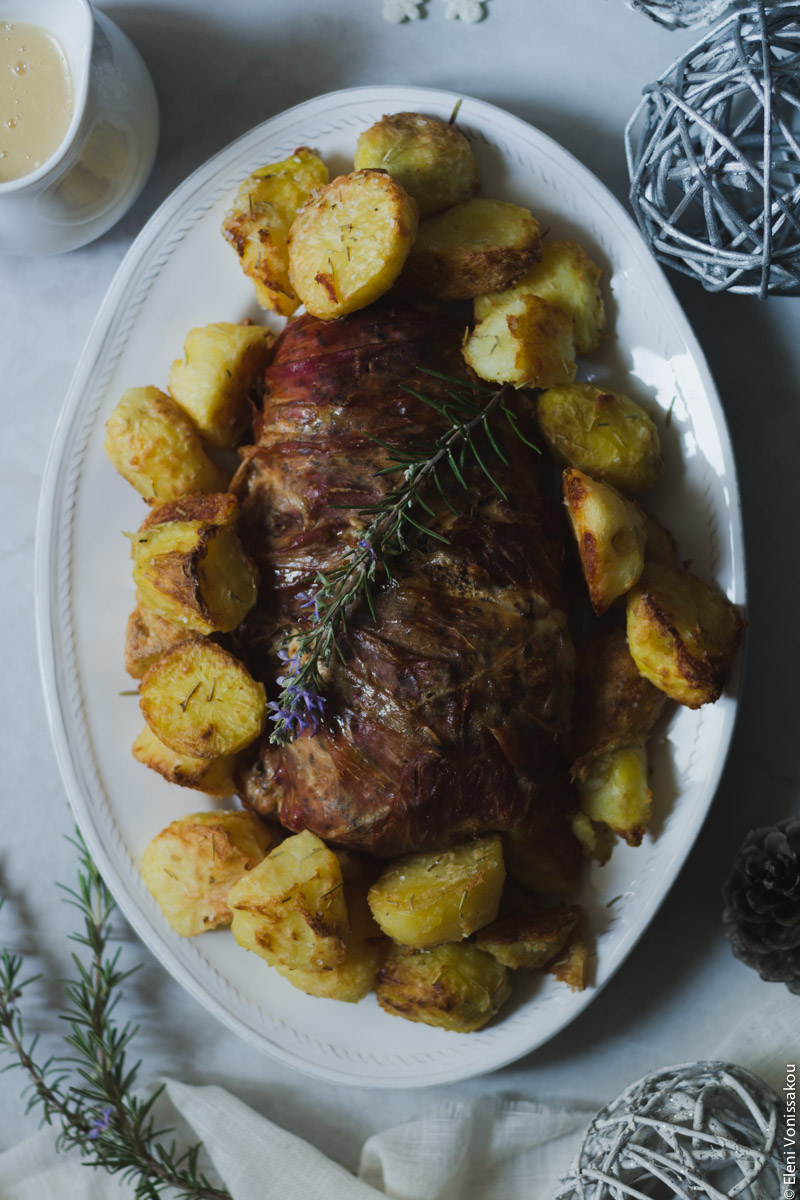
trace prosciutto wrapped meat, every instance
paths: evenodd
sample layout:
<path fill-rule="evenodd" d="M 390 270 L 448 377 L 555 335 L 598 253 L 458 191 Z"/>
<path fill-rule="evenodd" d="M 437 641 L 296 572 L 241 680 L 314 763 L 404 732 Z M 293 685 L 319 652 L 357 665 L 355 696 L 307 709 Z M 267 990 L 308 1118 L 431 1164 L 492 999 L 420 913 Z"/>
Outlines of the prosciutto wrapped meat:
<path fill-rule="evenodd" d="M 466 466 L 466 490 L 445 466 L 440 479 L 457 516 L 433 488 L 426 498 L 436 516 L 415 511 L 447 540 L 442 542 L 418 532 L 373 588 L 375 618 L 363 602 L 355 608 L 324 677 L 326 698 L 323 723 L 284 747 L 270 745 L 268 732 L 239 780 L 243 804 L 293 830 L 309 829 L 329 842 L 384 856 L 447 845 L 465 836 L 507 828 L 522 818 L 554 771 L 571 701 L 573 651 L 567 631 L 560 576 L 561 519 L 539 490 L 535 452 L 511 435 L 502 437 L 508 464 L 492 456 L 490 469 L 506 495 L 502 497 L 475 463 Z M 314 618 L 308 595 L 317 572 L 332 568 L 364 532 L 364 510 L 396 487 L 402 473 L 379 474 L 392 460 L 391 451 L 434 441 L 449 427 L 439 412 L 411 392 L 435 397 L 453 386 L 427 371 L 464 376 L 459 350 L 460 328 L 436 313 L 383 304 L 328 323 L 304 315 L 280 336 L 265 381 L 263 404 L 234 486 L 241 503 L 241 538 L 261 574 L 260 599 L 241 629 L 242 651 L 252 672 L 277 696 L 278 652 L 292 631 L 308 628 Z M 511 401 L 523 426 L 530 420 L 528 398 L 521 392 Z"/>

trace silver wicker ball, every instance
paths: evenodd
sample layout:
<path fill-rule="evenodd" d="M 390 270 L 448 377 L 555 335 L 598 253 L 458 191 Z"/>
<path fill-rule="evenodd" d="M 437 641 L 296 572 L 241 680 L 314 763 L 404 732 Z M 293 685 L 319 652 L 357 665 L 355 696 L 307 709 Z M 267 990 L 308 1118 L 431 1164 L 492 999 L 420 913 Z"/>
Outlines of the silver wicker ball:
<path fill-rule="evenodd" d="M 658 1070 L 628 1088 L 618 1099 L 599 1111 L 590 1125 L 573 1172 L 561 1184 L 553 1200 L 625 1200 L 646 1197 L 667 1197 L 671 1200 L 721 1200 L 730 1196 L 742 1200 L 764 1200 L 781 1196 L 781 1179 L 785 1168 L 782 1157 L 780 1101 L 773 1089 L 749 1071 L 731 1064 L 701 1061 Z"/>
<path fill-rule="evenodd" d="M 646 15 L 658 23 L 669 28 L 687 28 L 710 24 L 730 8 L 737 6 L 742 8 L 742 0 L 628 0 L 629 7 Z"/>
<path fill-rule="evenodd" d="M 641 230 L 658 260 L 702 281 L 707 290 L 754 294 L 800 295 L 800 0 L 769 4 L 760 1 L 726 18 L 654 83 L 648 86 L 626 129 L 625 140 L 630 180 L 630 201 Z"/>

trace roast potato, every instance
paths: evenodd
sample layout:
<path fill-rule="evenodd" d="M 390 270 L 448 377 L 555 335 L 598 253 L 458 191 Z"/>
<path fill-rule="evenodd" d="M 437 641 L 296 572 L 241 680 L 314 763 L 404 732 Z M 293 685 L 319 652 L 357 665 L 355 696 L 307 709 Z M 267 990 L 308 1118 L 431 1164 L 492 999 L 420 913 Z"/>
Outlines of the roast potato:
<path fill-rule="evenodd" d="M 648 786 L 648 766 L 646 750 L 642 744 L 608 750 L 599 754 L 584 757 L 575 768 L 575 778 L 582 812 L 593 822 L 602 822 L 631 845 L 636 846 L 640 844 L 650 819 L 652 794 Z"/>
<path fill-rule="evenodd" d="M 290 158 L 259 169 L 241 184 L 232 209 L 224 217 L 222 233 L 236 251 L 243 271 L 254 282 L 256 297 L 261 307 L 289 317 L 301 304 L 289 280 L 288 233 L 298 210 L 315 190 L 329 181 L 328 169 L 318 155 L 308 147 L 299 147 Z"/>
<path fill-rule="evenodd" d="M 213 759 L 235 754 L 253 742 L 261 734 L 266 714 L 265 686 L 251 677 L 242 663 L 221 646 L 206 640 L 185 641 L 166 652 L 149 668 L 140 685 L 140 708 L 145 719 L 157 738 L 179 754 L 200 758 Z"/>
<path fill-rule="evenodd" d="M 250 396 L 268 363 L 274 338 L 273 334 L 263 326 L 220 322 L 189 330 L 184 343 L 184 358 L 174 361 L 169 378 L 169 389 L 174 400 L 193 421 L 205 441 L 219 448 L 232 448 L 247 428 L 252 415 Z"/>
<path fill-rule="evenodd" d="M 168 782 L 200 791 L 208 795 L 223 798 L 232 797 L 236 792 L 234 772 L 238 760 L 235 755 L 225 756 L 214 759 L 203 758 L 177 753 L 158 738 L 146 724 L 133 743 L 132 752 L 135 759 L 159 774 Z"/>
<path fill-rule="evenodd" d="M 576 468 L 570 468 L 563 473 L 563 496 L 572 529 L 575 537 L 592 607 L 601 616 L 618 597 L 624 594 L 638 581 L 643 569 L 646 528 L 644 515 L 638 506 L 626 499 L 609 484 L 594 480 Z"/>
<path fill-rule="evenodd" d="M 141 679 L 149 668 L 164 651 L 193 636 L 189 631 L 161 617 L 137 597 L 137 606 L 128 618 L 125 641 L 125 665 L 127 673 L 137 679 Z"/>
<path fill-rule="evenodd" d="M 611 857 L 617 838 L 613 831 L 605 824 L 601 822 L 593 822 L 584 812 L 580 811 L 573 815 L 571 823 L 573 834 L 580 844 L 585 856 L 596 860 L 602 865 Z"/>
<path fill-rule="evenodd" d="M 477 947 L 489 953 L 506 967 L 533 970 L 543 967 L 567 946 L 581 919 L 581 909 L 577 906 L 558 906 L 539 909 L 526 915 L 503 919 L 493 923 L 478 934 L 476 941 Z"/>
<path fill-rule="evenodd" d="M 189 937 L 231 922 L 232 914 L 228 904 L 228 896 L 233 884 L 262 861 L 268 850 L 281 836 L 252 813 L 237 811 L 200 812 L 174 821 L 150 842 L 142 856 L 142 871 L 146 884 L 175 931 L 181 935 Z"/>
<path fill-rule="evenodd" d="M 416 113 L 400 113 L 386 116 L 359 135 L 354 161 L 355 169 L 376 168 L 386 170 L 418 204 L 420 218 L 428 218 L 473 195 L 478 187 L 478 173 L 476 161 L 466 138 L 454 125 Z"/>
<path fill-rule="evenodd" d="M 238 626 L 257 599 L 257 581 L 254 566 L 244 551 L 236 531 L 237 500 L 227 493 L 212 497 L 190 497 L 155 509 L 136 534 L 130 535 L 134 579 L 142 604 L 163 619 L 194 633 L 230 632 Z"/>
<path fill-rule="evenodd" d="M 554 457 L 563 465 L 580 469 L 594 478 L 608 483 L 628 495 L 648 490 L 656 483 L 663 469 L 663 461 L 658 433 L 653 422 L 641 406 L 622 393 L 608 391 L 587 383 L 570 383 L 546 391 L 538 398 L 537 407 L 541 431 Z"/>
<path fill-rule="evenodd" d="M 565 950 L 549 963 L 545 969 L 558 980 L 567 984 L 572 991 L 581 991 L 585 989 L 587 982 L 587 973 L 589 957 L 589 946 L 584 938 L 578 937 L 569 943 Z"/>
<path fill-rule="evenodd" d="M 407 855 L 392 861 L 369 891 L 370 908 L 381 929 L 398 943 L 417 947 L 427 947 L 464 938 L 491 921 L 496 916 L 505 876 L 500 838 L 495 834 L 480 839 L 462 843 L 447 850 Z"/>
<path fill-rule="evenodd" d="M 677 566 L 678 560 L 678 551 L 675 539 L 669 530 L 658 522 L 651 514 L 645 513 L 646 527 L 645 561 L 665 563 L 670 566 Z"/>
<path fill-rule="evenodd" d="M 630 650 L 639 671 L 656 686 L 673 699 L 691 708 L 715 701 L 720 696 L 742 637 L 745 623 L 735 606 L 719 591 L 714 589 L 689 572 L 662 563 L 652 562 L 646 564 L 639 583 L 627 596 L 627 633 Z"/>
<path fill-rule="evenodd" d="M 276 966 L 305 972 L 336 967 L 345 961 L 346 943 L 350 930 L 341 866 L 335 854 L 313 832 L 304 831 L 287 838 L 271 851 L 260 865 L 239 881 L 229 893 L 229 904 L 233 914 L 232 931 L 238 943 Z"/>
<path fill-rule="evenodd" d="M 533 798 L 528 812 L 524 819 L 502 835 L 504 862 L 509 875 L 531 892 L 541 895 L 565 895 L 577 890 L 582 855 L 581 848 L 572 831 L 571 824 L 572 815 L 578 808 L 578 801 L 567 775 L 555 777 L 549 785 Z"/>
<path fill-rule="evenodd" d="M 468 365 L 483 379 L 492 382 L 544 388 L 573 380 L 576 373 L 575 354 L 572 320 L 563 309 L 533 295 L 521 295 L 491 309 L 466 336 L 463 347 L 463 355 Z"/>
<path fill-rule="evenodd" d="M 443 944 L 425 950 L 397 946 L 391 949 L 378 975 L 376 990 L 378 1003 L 386 1012 L 413 1021 L 465 1033 L 481 1028 L 509 998 L 511 988 L 506 968 L 491 955 L 467 942 Z"/>
<path fill-rule="evenodd" d="M 222 491 L 227 485 L 227 476 L 206 454 L 196 427 L 169 396 L 154 387 L 131 388 L 125 392 L 106 423 L 105 449 L 108 457 L 119 473 L 148 501 L 173 499 L 185 494 Z"/>
<path fill-rule="evenodd" d="M 416 239 L 403 273 L 403 280 L 421 294 L 445 301 L 473 298 L 484 293 L 502 290 L 519 278 L 541 252 L 538 223 L 527 209 L 508 203 L 484 199 L 470 199 L 454 205 L 441 214 L 421 222 Z"/>
<path fill-rule="evenodd" d="M 297 214 L 289 234 L 289 272 L 292 286 L 311 314 L 321 319 L 337 318 L 364 307 L 376 300 L 391 287 L 401 272 L 417 233 L 418 216 L 416 202 L 385 171 L 365 170 L 339 177 L 317 191 Z"/>

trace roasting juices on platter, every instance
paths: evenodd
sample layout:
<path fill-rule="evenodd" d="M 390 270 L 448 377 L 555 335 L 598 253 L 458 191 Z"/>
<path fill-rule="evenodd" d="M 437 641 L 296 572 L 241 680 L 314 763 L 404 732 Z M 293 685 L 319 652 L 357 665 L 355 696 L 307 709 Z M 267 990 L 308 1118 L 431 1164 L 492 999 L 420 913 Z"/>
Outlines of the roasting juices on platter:
<path fill-rule="evenodd" d="M 547 971 L 579 990 L 589 978 L 592 935 L 577 899 L 583 860 L 606 861 L 618 836 L 638 846 L 651 816 L 646 739 L 669 697 L 694 708 L 719 696 L 743 631 L 742 617 L 721 593 L 677 565 L 676 542 L 637 502 L 664 466 L 656 426 L 634 398 L 575 380 L 578 356 L 595 351 L 607 334 L 599 269 L 576 242 L 541 238 L 535 215 L 517 205 L 475 196 L 479 176 L 468 142 L 456 127 L 419 114 L 394 114 L 360 135 L 353 173 L 333 179 L 312 147 L 258 170 L 242 184 L 222 227 L 263 308 L 291 319 L 277 339 L 262 325 L 220 323 L 190 331 L 164 394 L 152 385 L 127 392 L 106 425 L 108 457 L 151 506 L 131 543 L 137 596 L 126 638 L 126 667 L 139 682 L 144 727 L 133 754 L 169 781 L 223 798 L 237 794 L 245 809 L 184 816 L 154 837 L 142 861 L 146 881 L 176 931 L 187 936 L 230 923 L 235 939 L 311 995 L 355 1002 L 373 990 L 386 1012 L 463 1033 L 482 1027 L 506 1001 L 513 971 Z M 235 448 L 240 462 L 232 477 L 219 452 Z"/>

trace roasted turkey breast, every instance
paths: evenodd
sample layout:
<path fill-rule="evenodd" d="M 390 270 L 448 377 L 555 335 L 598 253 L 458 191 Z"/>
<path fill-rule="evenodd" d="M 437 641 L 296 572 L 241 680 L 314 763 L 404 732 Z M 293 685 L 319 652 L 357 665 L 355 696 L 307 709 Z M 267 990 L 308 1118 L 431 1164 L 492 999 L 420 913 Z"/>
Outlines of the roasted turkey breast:
<path fill-rule="evenodd" d="M 449 844 L 465 836 L 508 827 L 520 819 L 553 772 L 570 708 L 573 652 L 566 625 L 560 576 L 562 529 L 560 516 L 539 491 L 537 454 L 511 435 L 500 415 L 495 421 L 509 464 L 492 457 L 490 469 L 505 493 L 504 499 L 481 470 L 467 459 L 465 490 L 446 467 L 440 477 L 457 517 L 433 488 L 426 498 L 436 516 L 415 509 L 447 542 L 417 533 L 373 588 L 375 620 L 364 603 L 354 609 L 325 675 L 325 717 L 319 729 L 281 747 L 270 745 L 268 732 L 239 779 L 244 805 L 277 818 L 291 830 L 309 829 L 328 841 L 384 856 Z M 386 303 L 328 323 L 304 315 L 285 328 L 266 376 L 262 406 L 233 487 L 241 502 L 241 536 L 262 577 L 259 602 L 241 628 L 241 648 L 250 668 L 277 696 L 278 651 L 293 630 L 308 628 L 313 616 L 306 597 L 316 573 L 330 568 L 358 541 L 368 520 L 360 511 L 395 489 L 402 473 L 379 474 L 392 460 L 391 450 L 433 441 L 448 428 L 440 413 L 411 392 L 442 396 L 452 385 L 427 370 L 466 377 L 459 351 L 460 329 L 438 314 Z M 531 421 L 529 399 L 521 392 L 511 400 L 523 426 Z"/>

